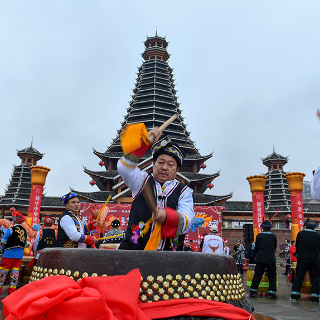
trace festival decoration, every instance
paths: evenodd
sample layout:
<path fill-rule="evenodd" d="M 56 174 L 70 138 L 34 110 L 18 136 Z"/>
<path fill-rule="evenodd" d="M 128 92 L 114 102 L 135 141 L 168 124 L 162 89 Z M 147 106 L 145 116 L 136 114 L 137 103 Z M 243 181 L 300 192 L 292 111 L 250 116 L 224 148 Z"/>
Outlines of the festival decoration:
<path fill-rule="evenodd" d="M 92 180 L 88 183 L 92 186 L 96 185 L 96 182 L 93 180 Z"/>
<path fill-rule="evenodd" d="M 215 186 L 211 183 L 210 183 L 206 186 L 211 189 Z"/>
<path fill-rule="evenodd" d="M 268 178 L 266 177 L 268 176 L 260 175 L 253 175 L 255 176 L 250 176 L 246 178 L 248 181 L 250 185 L 250 189 L 252 193 L 252 202 L 253 218 L 254 240 L 255 242 L 256 237 L 261 231 L 261 230 L 260 226 L 265 216 L 264 201 L 264 197 L 265 183 Z"/>
<path fill-rule="evenodd" d="M 38 231 L 33 230 L 31 226 L 30 226 L 26 221 L 21 224 L 26 230 L 29 236 L 34 237 L 36 236 L 37 232 Z M 7 230 L 8 229 L 12 227 L 13 227 L 13 223 L 10 220 L 6 219 L 0 219 L 0 226 L 4 226 Z"/>
<path fill-rule="evenodd" d="M 25 227 L 23 223 L 22 225 L 30 236 L 31 247 L 32 249 L 35 238 L 37 232 L 30 227 L 35 224 L 39 224 L 40 211 L 41 207 L 43 188 L 45 184 L 47 175 L 50 170 L 49 168 L 41 166 L 30 166 L 31 176 L 31 191 L 28 211 L 28 215 L 25 223 Z M 29 253 L 32 254 L 32 252 Z"/>
<path fill-rule="evenodd" d="M 204 169 L 208 166 L 207 165 L 203 163 L 203 164 L 200 165 L 201 168 Z"/>
<path fill-rule="evenodd" d="M 291 198 L 291 211 L 292 215 L 291 236 L 291 240 L 296 240 L 297 235 L 299 231 L 303 230 L 304 221 L 303 204 L 302 199 L 303 183 L 303 179 L 305 175 L 304 173 L 296 172 L 287 173 L 284 175 L 287 179 Z"/>
<path fill-rule="evenodd" d="M 195 217 L 193 222 L 190 228 L 191 231 L 194 232 L 196 228 L 200 228 L 205 222 L 205 220 L 201 217 Z"/>
<path fill-rule="evenodd" d="M 105 165 L 105 162 L 104 161 L 100 161 L 99 164 L 101 167 Z"/>

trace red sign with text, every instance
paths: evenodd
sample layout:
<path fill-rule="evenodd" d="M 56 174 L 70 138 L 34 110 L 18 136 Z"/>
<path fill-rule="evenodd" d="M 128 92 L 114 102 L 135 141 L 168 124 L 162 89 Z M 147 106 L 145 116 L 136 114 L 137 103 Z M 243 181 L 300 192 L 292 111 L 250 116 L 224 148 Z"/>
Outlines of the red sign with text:
<path fill-rule="evenodd" d="M 253 218 L 253 227 L 256 228 L 258 235 L 261 231 L 261 227 L 260 227 L 264 217 L 265 217 L 264 202 L 264 197 L 263 192 L 255 192 L 252 194 L 252 198 Z"/>
<path fill-rule="evenodd" d="M 31 214 L 32 216 L 32 225 L 37 224 L 39 224 L 39 220 L 41 207 L 42 196 L 43 190 L 43 186 L 39 185 L 32 185 L 32 189 L 31 189 L 29 206 L 28 210 L 28 214 Z"/>
<path fill-rule="evenodd" d="M 193 226 L 186 235 L 185 239 L 187 243 L 192 240 L 195 248 L 198 249 L 198 244 L 199 238 L 205 234 L 210 234 L 210 228 L 213 224 L 218 226 L 218 235 L 222 237 L 222 212 L 224 209 L 224 207 L 218 206 L 194 206 L 195 218 Z M 129 216 L 131 208 L 131 204 L 108 204 L 109 211 L 107 217 L 113 216 L 120 220 L 122 230 L 125 230 L 127 226 L 129 220 Z M 84 222 L 88 221 L 91 212 L 90 211 L 91 206 L 95 206 L 98 204 L 85 203 L 81 203 L 81 218 Z M 101 202 L 101 209 L 103 205 Z"/>
<path fill-rule="evenodd" d="M 300 191 L 292 191 L 291 194 L 291 204 L 292 220 L 292 224 L 298 224 L 299 230 L 300 231 L 303 229 L 304 223 L 303 202 L 302 199 L 302 192 Z"/>
<path fill-rule="evenodd" d="M 43 186 L 39 185 L 32 185 L 31 189 L 29 205 L 28 210 L 28 217 L 30 217 L 30 215 L 32 219 L 31 222 L 31 226 L 36 225 L 34 224 L 39 224 L 39 220 L 41 207 L 43 188 Z M 31 250 L 31 254 L 33 254 L 33 246 L 35 239 L 34 237 L 30 237 Z"/>

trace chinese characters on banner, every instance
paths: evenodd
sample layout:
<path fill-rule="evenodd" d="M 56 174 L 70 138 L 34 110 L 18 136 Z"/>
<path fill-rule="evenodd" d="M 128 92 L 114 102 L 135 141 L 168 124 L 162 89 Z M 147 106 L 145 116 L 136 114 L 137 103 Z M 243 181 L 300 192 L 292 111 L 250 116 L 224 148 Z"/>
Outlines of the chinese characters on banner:
<path fill-rule="evenodd" d="M 222 230 L 221 220 L 222 221 L 221 213 L 224 207 L 216 206 L 194 206 L 195 216 L 198 218 L 203 218 L 205 221 L 203 225 L 202 225 L 193 232 L 190 229 L 185 238 L 186 242 L 193 240 L 194 245 L 197 250 L 198 248 L 198 237 L 203 235 L 204 233 L 209 234 L 210 232 L 210 227 L 214 224 L 218 226 L 218 235 L 221 236 Z M 108 204 L 109 212 L 107 218 L 114 217 L 120 220 L 121 227 L 122 231 L 126 229 L 128 222 L 131 208 L 131 204 Z M 87 222 L 90 216 L 90 207 L 98 204 L 85 203 L 81 203 L 80 212 L 81 210 L 81 218 L 83 222 Z M 101 202 L 101 209 L 103 205 Z"/>
<path fill-rule="evenodd" d="M 31 226 L 36 225 L 34 224 L 39 224 L 40 211 L 41 207 L 43 188 L 43 186 L 39 185 L 32 185 L 30 196 L 30 200 L 28 210 L 28 217 L 32 218 L 31 222 Z M 32 247 L 33 249 L 33 244 L 35 239 L 34 237 L 30 237 L 31 249 Z M 32 253 L 32 249 L 31 250 L 31 255 Z"/>
<path fill-rule="evenodd" d="M 39 220 L 41 205 L 43 189 L 43 186 L 39 185 L 32 185 L 31 193 L 30 195 L 30 199 L 28 211 L 29 216 L 31 213 L 32 221 L 32 225 L 37 224 L 39 224 Z"/>
<path fill-rule="evenodd" d="M 264 197 L 263 192 L 254 192 L 252 195 L 252 199 L 253 219 L 253 226 L 257 233 L 258 235 L 261 231 L 261 227 L 260 227 L 264 217 L 265 217 L 264 204 Z"/>
<path fill-rule="evenodd" d="M 292 191 L 291 194 L 291 202 L 292 220 L 292 224 L 297 224 L 299 228 L 299 231 L 303 230 L 304 222 L 303 203 L 302 198 L 302 192 L 300 191 Z"/>

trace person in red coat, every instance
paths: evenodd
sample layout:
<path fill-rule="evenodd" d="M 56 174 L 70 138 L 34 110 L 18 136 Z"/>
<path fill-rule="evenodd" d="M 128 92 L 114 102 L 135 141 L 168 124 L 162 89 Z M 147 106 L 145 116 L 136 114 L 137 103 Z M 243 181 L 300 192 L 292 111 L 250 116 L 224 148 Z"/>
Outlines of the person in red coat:
<path fill-rule="evenodd" d="M 292 240 L 291 243 L 290 249 L 289 250 L 291 262 L 297 262 L 297 258 L 295 254 L 296 252 L 296 241 Z"/>

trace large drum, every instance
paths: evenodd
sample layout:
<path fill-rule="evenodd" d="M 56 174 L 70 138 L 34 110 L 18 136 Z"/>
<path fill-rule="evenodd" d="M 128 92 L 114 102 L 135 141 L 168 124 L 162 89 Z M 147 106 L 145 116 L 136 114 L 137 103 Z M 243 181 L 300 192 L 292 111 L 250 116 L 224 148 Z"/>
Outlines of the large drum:
<path fill-rule="evenodd" d="M 30 277 L 30 281 L 36 281 L 45 277 L 57 275 L 65 275 L 75 280 L 86 277 L 124 275 L 137 267 L 142 275 L 139 300 L 142 302 L 159 301 L 163 300 L 195 298 L 213 300 L 228 303 L 252 313 L 252 308 L 246 299 L 242 281 L 233 258 L 225 255 L 188 252 L 146 251 L 108 250 L 82 249 L 53 248 L 42 250 L 39 260 Z"/>

